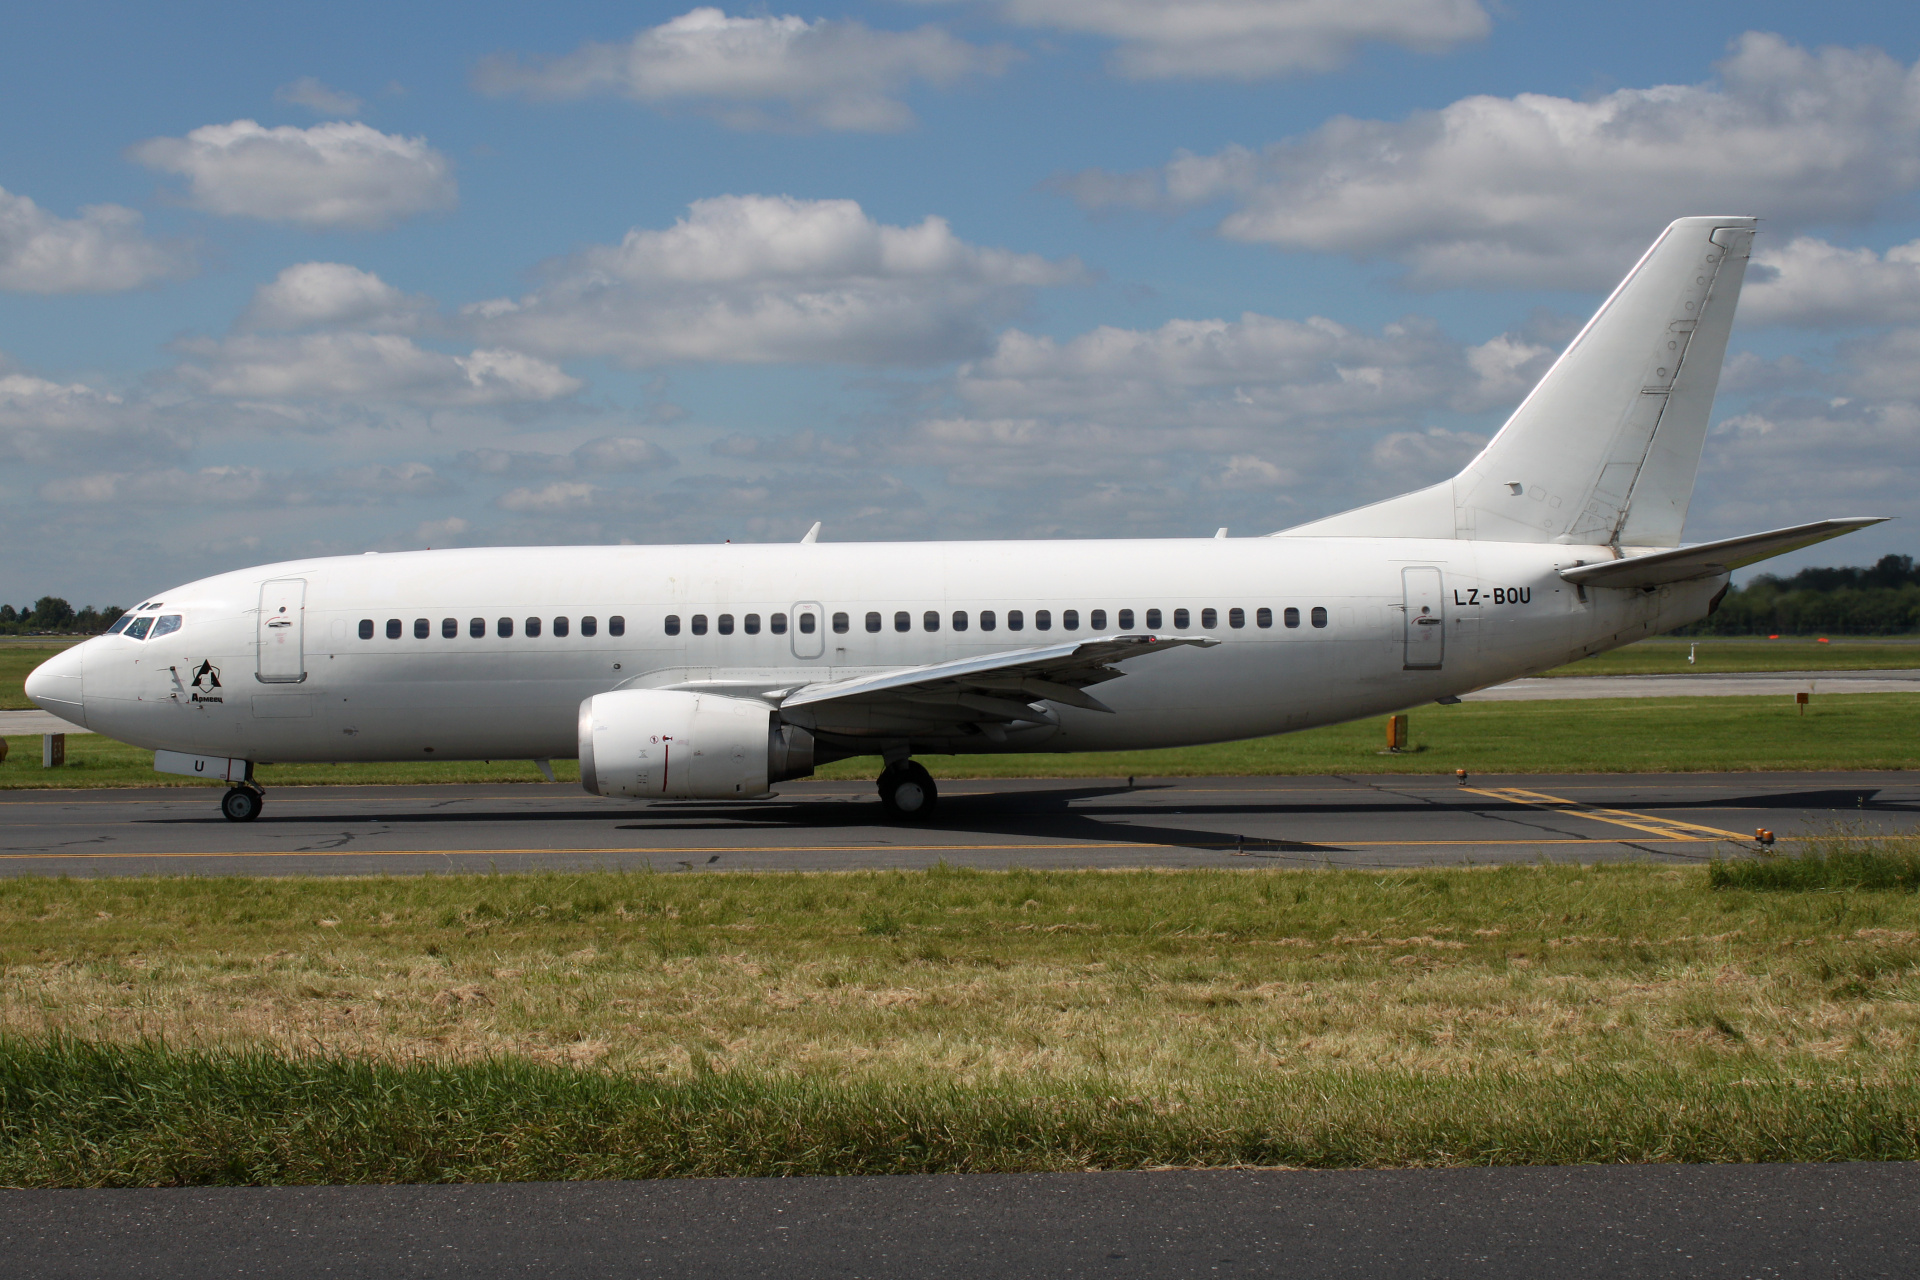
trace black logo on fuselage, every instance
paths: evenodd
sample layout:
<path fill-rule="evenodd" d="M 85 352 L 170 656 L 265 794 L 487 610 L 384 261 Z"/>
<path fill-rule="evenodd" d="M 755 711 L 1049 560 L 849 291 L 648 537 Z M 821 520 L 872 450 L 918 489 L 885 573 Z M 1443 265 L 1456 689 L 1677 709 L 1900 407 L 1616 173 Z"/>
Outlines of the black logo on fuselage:
<path fill-rule="evenodd" d="M 192 688 L 211 691 L 222 687 L 218 670 L 209 660 L 205 660 L 193 671 Z"/>

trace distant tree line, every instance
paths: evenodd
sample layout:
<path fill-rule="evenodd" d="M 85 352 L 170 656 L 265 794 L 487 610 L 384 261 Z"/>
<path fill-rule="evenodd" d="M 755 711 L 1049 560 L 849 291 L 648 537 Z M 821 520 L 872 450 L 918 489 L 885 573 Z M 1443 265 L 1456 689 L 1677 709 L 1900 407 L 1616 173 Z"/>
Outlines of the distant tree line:
<path fill-rule="evenodd" d="M 1920 633 L 1920 572 L 1911 556 L 1887 555 L 1870 567 L 1806 568 L 1787 578 L 1765 573 L 1727 594 L 1712 617 L 1683 630 L 1682 634 L 1707 635 L 1798 634 L 1882 635 Z"/>
<path fill-rule="evenodd" d="M 0 635 L 49 634 L 97 634 L 104 631 L 126 611 L 115 605 L 100 610 L 90 605 L 76 611 L 66 599 L 46 595 L 32 605 L 17 609 L 9 604 L 0 604 Z"/>

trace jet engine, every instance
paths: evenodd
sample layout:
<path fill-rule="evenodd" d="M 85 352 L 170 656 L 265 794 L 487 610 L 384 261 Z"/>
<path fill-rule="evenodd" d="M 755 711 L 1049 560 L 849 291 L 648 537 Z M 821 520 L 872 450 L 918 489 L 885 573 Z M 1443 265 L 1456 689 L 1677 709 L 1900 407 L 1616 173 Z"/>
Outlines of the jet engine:
<path fill-rule="evenodd" d="M 805 729 L 779 723 L 776 713 L 762 701 L 692 692 L 634 689 L 600 694 L 581 702 L 578 725 L 581 778 L 585 790 L 600 795 L 643 798 L 736 799 L 766 795 L 771 783 L 812 773 L 814 739 Z"/>

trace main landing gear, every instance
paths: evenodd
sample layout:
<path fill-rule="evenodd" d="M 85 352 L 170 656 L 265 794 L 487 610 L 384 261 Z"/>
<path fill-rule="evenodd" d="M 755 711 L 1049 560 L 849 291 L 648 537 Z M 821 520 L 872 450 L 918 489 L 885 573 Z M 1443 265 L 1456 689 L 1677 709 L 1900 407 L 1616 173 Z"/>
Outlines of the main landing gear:
<path fill-rule="evenodd" d="M 226 819 L 233 822 L 251 822 L 258 817 L 263 806 L 264 795 L 261 789 L 250 783 L 242 783 L 234 786 L 226 792 L 221 803 L 221 812 Z"/>
<path fill-rule="evenodd" d="M 881 802 L 891 817 L 904 820 L 923 820 L 931 816 L 937 804 L 938 794 L 934 779 L 924 767 L 909 758 L 886 765 L 877 782 Z"/>

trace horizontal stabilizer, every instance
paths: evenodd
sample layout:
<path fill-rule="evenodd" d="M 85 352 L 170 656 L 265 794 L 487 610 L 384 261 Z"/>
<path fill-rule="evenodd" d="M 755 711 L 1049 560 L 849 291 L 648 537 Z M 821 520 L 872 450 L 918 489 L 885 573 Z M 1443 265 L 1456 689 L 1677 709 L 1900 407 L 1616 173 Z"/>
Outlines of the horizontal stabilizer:
<path fill-rule="evenodd" d="M 1883 522 L 1886 517 L 1858 517 L 1827 520 L 1784 529 L 1617 560 L 1596 563 L 1560 570 L 1562 578 L 1581 586 L 1635 588 L 1684 581 L 1729 571 Z"/>

